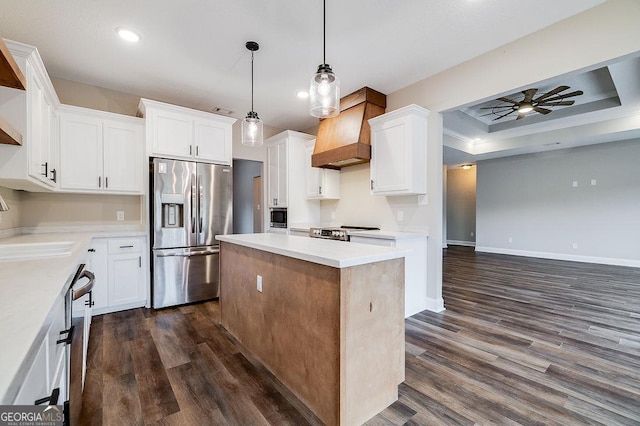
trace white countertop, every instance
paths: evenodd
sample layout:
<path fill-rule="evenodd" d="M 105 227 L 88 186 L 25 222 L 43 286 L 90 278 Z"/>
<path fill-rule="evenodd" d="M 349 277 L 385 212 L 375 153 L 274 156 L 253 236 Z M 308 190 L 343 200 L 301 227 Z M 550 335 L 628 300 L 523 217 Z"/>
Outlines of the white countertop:
<path fill-rule="evenodd" d="M 78 232 L 74 233 L 59 232 L 47 233 L 23 234 L 0 239 L 0 244 L 13 244 L 74 241 L 70 254 L 20 260 L 0 260 L 0 339 L 4 342 L 0 355 L 0 404 L 11 404 L 26 373 L 36 354 L 35 350 L 45 336 L 46 328 L 51 322 L 52 309 L 56 300 L 67 292 L 78 265 L 83 261 L 92 238 L 97 237 L 108 237 L 146 235 L 138 232 Z"/>
<path fill-rule="evenodd" d="M 220 235 L 215 238 L 218 240 L 285 256 L 333 267 L 342 268 L 370 263 L 404 257 L 408 252 L 407 250 L 347 242 L 328 240 L 298 236 L 293 236 L 278 234 L 265 233 L 257 234 Z"/>

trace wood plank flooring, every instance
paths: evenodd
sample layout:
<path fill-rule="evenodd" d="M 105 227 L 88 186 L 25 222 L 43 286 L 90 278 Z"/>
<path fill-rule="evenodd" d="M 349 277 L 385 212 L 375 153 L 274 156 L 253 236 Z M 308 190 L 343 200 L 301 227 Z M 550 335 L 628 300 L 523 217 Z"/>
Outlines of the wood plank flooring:
<path fill-rule="evenodd" d="M 424 311 L 406 320 L 406 380 L 399 388 L 399 400 L 369 421 L 367 425 L 544 424 L 555 425 L 592 424 L 615 425 L 640 425 L 640 269 L 476 253 L 470 247 L 451 247 L 444 252 L 443 293 L 447 310 L 439 314 Z M 218 302 L 207 303 L 157 311 L 137 309 L 94 318 L 82 414 L 84 425 L 208 425 L 299 425 L 319 423 L 316 417 L 255 360 L 219 325 Z"/>

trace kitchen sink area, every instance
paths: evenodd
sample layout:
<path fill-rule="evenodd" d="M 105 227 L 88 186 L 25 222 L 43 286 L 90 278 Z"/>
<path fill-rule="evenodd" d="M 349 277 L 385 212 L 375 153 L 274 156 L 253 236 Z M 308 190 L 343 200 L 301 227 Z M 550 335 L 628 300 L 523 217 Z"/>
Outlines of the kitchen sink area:
<path fill-rule="evenodd" d="M 14 243 L 8 243 L 0 244 L 0 260 L 14 260 L 27 259 L 42 258 L 60 256 L 67 256 L 71 254 L 77 243 L 76 241 L 55 241 L 53 242 Z"/>

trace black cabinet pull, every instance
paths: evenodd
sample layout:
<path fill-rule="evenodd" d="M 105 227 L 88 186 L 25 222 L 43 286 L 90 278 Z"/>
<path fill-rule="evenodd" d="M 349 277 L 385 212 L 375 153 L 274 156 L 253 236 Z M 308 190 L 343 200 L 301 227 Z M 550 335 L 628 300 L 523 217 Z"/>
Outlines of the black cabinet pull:
<path fill-rule="evenodd" d="M 61 331 L 60 335 L 64 334 L 68 334 L 66 338 L 57 340 L 55 344 L 60 344 L 62 343 L 67 344 L 71 344 L 73 338 L 73 334 L 76 327 L 72 325 L 69 329 Z"/>
<path fill-rule="evenodd" d="M 133 245 L 123 245 L 121 246 L 118 247 L 122 249 L 127 248 L 132 248 L 135 246 Z"/>
<path fill-rule="evenodd" d="M 44 162 L 46 163 L 42 163 L 41 166 L 44 167 L 45 170 L 44 173 L 41 173 L 43 176 L 48 177 L 48 162 Z"/>
<path fill-rule="evenodd" d="M 57 405 L 58 400 L 60 391 L 59 388 L 54 388 L 50 396 L 39 399 L 34 402 L 34 405 L 40 405 L 48 401 L 48 405 Z"/>
<path fill-rule="evenodd" d="M 91 248 L 87 250 L 89 251 L 87 252 L 93 252 L 97 251 L 93 248 Z"/>
<path fill-rule="evenodd" d="M 53 176 L 49 179 L 52 180 L 55 184 L 57 177 L 57 173 L 56 169 L 52 169 L 50 172 L 50 174 Z"/>

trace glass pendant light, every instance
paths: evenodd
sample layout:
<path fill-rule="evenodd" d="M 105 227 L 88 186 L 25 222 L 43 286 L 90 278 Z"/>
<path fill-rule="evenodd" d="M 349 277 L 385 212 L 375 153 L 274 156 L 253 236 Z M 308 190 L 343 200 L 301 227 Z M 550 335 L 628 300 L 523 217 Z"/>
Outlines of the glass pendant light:
<path fill-rule="evenodd" d="M 251 110 L 242 122 L 241 132 L 242 134 L 242 144 L 248 146 L 261 146 L 263 143 L 263 124 L 258 115 L 253 109 L 253 97 L 254 76 L 253 72 L 254 54 L 259 48 L 259 43 L 252 41 L 248 41 L 245 46 L 251 53 Z"/>
<path fill-rule="evenodd" d="M 326 1 L 323 0 L 323 63 L 319 66 L 316 74 L 312 77 L 309 91 L 310 103 L 310 115 L 319 118 L 326 118 L 336 116 L 340 113 L 340 97 L 339 80 L 330 67 L 326 62 Z"/>

